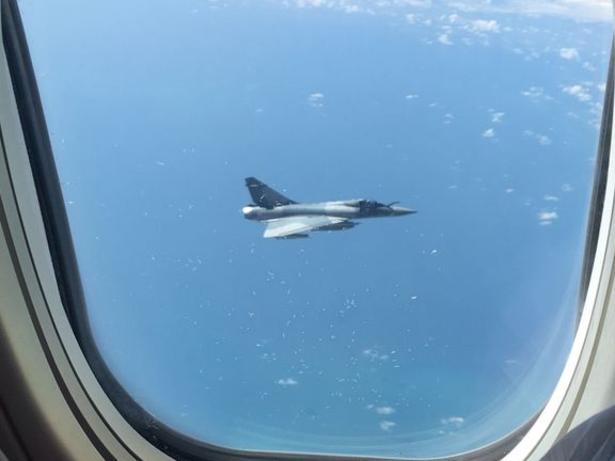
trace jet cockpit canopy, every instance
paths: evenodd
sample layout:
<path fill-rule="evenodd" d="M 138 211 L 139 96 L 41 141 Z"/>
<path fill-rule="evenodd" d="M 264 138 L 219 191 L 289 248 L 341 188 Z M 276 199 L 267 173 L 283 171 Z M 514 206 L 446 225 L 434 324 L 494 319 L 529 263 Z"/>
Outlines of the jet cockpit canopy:
<path fill-rule="evenodd" d="M 379 202 L 375 200 L 361 199 L 357 199 L 359 200 L 354 200 L 346 202 L 346 205 L 355 207 L 359 208 L 363 210 L 371 210 L 379 208 L 389 208 L 398 203 L 399 202 L 393 202 L 386 204 Z"/>

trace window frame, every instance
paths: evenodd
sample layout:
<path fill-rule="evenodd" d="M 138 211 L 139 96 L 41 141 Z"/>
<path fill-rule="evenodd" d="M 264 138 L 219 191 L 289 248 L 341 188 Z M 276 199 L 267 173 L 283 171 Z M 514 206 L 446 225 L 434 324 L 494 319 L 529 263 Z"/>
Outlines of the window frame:
<path fill-rule="evenodd" d="M 75 448 L 68 438 L 73 436 L 61 428 L 50 429 L 60 450 L 72 455 L 71 459 L 83 459 L 77 453 L 97 453 L 103 459 L 161 459 L 254 460 L 381 460 L 389 458 L 316 454 L 259 452 L 227 449 L 194 439 L 172 429 L 141 408 L 122 387 L 107 367 L 96 346 L 88 323 L 84 297 L 69 225 L 37 85 L 16 0 L 0 0 L 3 45 L 0 50 L 0 100 L 8 102 L 0 106 L 0 221 L 15 275 L 12 287 L 23 299 L 22 316 L 12 315 L 17 309 L 0 309 L 0 332 L 6 332 L 5 341 L 14 354 L 9 361 L 23 376 L 25 393 L 34 396 L 48 418 L 64 402 L 62 418 L 71 428 L 80 427 L 85 436 Z M 607 358 L 615 343 L 604 334 L 609 324 L 615 326 L 615 300 L 611 287 L 615 274 L 615 213 L 615 162 L 609 162 L 613 124 L 613 55 L 612 51 L 607 85 L 581 284 L 585 296 L 572 349 L 556 388 L 543 410 L 518 429 L 500 440 L 467 453 L 439 459 L 472 460 L 534 460 L 546 452 L 553 442 L 582 419 L 599 410 L 610 399 L 605 390 L 615 387 L 615 364 L 609 365 Z M 25 347 L 38 350 L 37 366 L 46 365 L 51 371 L 51 379 L 44 380 L 44 385 L 60 389 L 59 400 L 46 406 L 40 387 L 41 376 L 16 351 Z M 596 364 L 608 368 L 608 373 L 596 372 Z M 601 399 L 587 397 L 589 391 L 600 393 Z M 30 333 L 27 342 L 18 336 L 26 330 Z M 0 281 L 0 291 L 12 288 Z"/>

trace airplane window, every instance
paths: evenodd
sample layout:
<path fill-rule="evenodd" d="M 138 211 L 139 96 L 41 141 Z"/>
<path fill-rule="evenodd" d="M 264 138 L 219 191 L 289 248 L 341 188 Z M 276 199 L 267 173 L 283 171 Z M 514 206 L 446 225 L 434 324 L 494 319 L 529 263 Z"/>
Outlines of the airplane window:
<path fill-rule="evenodd" d="M 246 450 L 405 457 L 438 457 L 478 449 L 505 437 L 532 419 L 541 409 L 559 377 L 574 334 L 581 290 L 582 269 L 613 30 L 609 0 L 566 1 L 292 0 L 145 0 L 96 2 L 23 0 L 19 1 L 58 170 L 87 305 L 89 328 L 103 362 L 130 397 L 155 420 L 187 437 L 219 447 Z"/>

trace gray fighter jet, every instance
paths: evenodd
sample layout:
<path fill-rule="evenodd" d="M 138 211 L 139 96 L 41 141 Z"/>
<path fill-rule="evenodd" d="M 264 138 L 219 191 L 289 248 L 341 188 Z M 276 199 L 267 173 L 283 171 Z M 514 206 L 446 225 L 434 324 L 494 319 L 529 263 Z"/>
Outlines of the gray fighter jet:
<path fill-rule="evenodd" d="M 356 219 L 399 216 L 415 213 L 417 211 L 397 206 L 397 202 L 385 204 L 372 200 L 359 199 L 313 203 L 298 203 L 286 197 L 268 186 L 254 177 L 248 177 L 245 181 L 252 198 L 253 202 L 242 209 L 245 219 L 263 222 L 266 226 L 263 238 L 276 238 L 280 239 L 299 238 L 308 238 L 308 232 L 315 231 L 333 231 L 349 229 L 356 226 Z"/>

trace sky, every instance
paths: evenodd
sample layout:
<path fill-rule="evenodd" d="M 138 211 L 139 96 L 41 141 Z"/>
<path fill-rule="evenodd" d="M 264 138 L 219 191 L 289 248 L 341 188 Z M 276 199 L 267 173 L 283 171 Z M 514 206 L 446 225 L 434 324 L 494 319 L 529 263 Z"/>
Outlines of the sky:
<path fill-rule="evenodd" d="M 111 370 L 139 404 L 169 426 L 206 442 L 232 448 L 409 457 L 443 456 L 474 449 L 504 437 L 538 412 L 555 386 L 572 341 L 579 304 L 579 283 L 612 31 L 609 0 L 504 1 L 352 0 L 146 0 L 97 2 L 20 0 L 21 9 L 59 173 L 96 343 Z M 369 198 L 417 209 L 416 215 L 368 221 L 346 232 L 320 232 L 301 240 L 262 239 L 263 225 L 245 220 L 240 209 L 251 201 L 243 182 L 252 175 L 299 202 Z"/>

